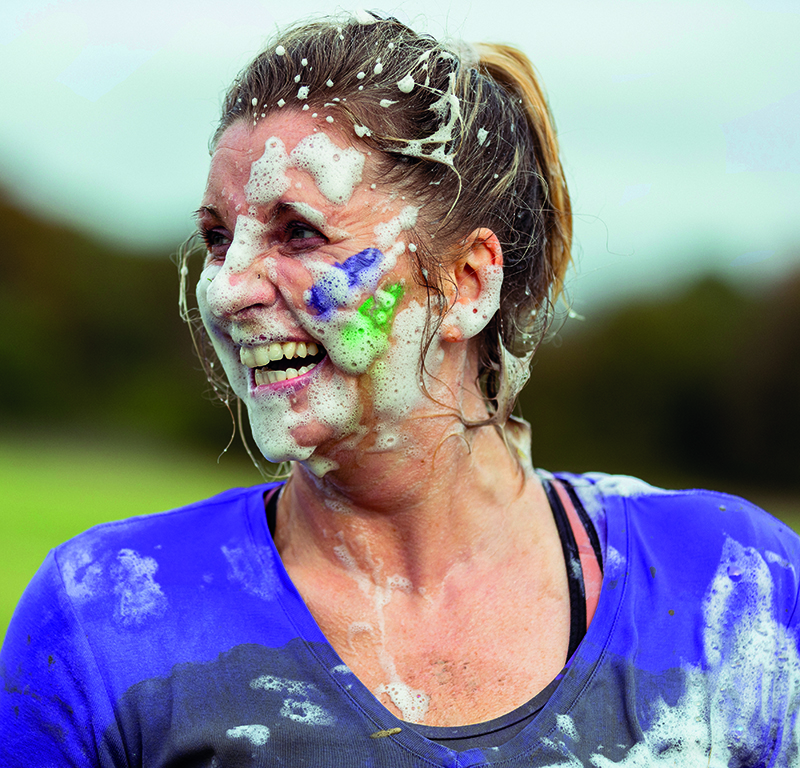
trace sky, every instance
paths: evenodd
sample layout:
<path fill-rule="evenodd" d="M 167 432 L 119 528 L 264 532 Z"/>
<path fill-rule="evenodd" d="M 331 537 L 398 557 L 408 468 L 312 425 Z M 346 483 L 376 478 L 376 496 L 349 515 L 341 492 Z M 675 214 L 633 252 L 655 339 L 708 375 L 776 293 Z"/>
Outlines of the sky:
<path fill-rule="evenodd" d="M 375 7 L 435 36 L 517 45 L 531 58 L 543 78 L 555 117 L 575 215 L 575 270 L 568 282 L 569 299 L 578 313 L 634 297 L 666 294 L 707 273 L 721 274 L 744 286 L 764 286 L 800 267 L 800 0 L 549 0 L 494 0 L 493 4 L 448 0 L 394 0 Z M 104 0 L 20 0 L 0 6 L 0 185 L 32 211 L 130 248 L 153 248 L 168 254 L 191 232 L 208 168 L 208 144 L 226 86 L 280 27 L 302 18 L 361 8 L 364 2 L 340 5 L 311 0 L 282 3 L 270 0 L 144 0 L 126 4 Z"/>

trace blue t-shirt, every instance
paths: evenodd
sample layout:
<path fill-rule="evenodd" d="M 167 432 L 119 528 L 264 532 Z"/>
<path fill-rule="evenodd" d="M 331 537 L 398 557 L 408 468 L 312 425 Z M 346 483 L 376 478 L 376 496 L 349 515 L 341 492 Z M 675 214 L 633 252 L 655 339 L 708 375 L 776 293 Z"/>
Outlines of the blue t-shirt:
<path fill-rule="evenodd" d="M 262 498 L 269 486 L 237 489 L 176 511 L 98 526 L 52 551 L 22 598 L 3 645 L 0 702 L 0 766 L 205 766 L 446 767 L 483 765 L 522 766 L 800 766 L 800 658 L 798 650 L 800 539 L 782 524 L 738 498 L 704 491 L 662 491 L 628 477 L 557 475 L 573 486 L 599 535 L 605 574 L 598 608 L 582 643 L 556 681 L 544 706 L 522 730 L 504 743 L 459 752 L 431 741 L 387 710 L 356 678 L 325 639 L 285 571 L 269 535 Z"/>

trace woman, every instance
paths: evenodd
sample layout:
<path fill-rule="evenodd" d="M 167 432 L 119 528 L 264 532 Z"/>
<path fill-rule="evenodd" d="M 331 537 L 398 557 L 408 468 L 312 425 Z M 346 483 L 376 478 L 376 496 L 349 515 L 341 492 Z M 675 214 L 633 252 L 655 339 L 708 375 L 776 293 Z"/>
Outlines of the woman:
<path fill-rule="evenodd" d="M 502 46 L 450 49 L 391 20 L 368 18 L 306 24 L 287 33 L 249 65 L 227 94 L 198 221 L 207 256 L 196 292 L 200 318 L 233 391 L 246 405 L 256 443 L 267 460 L 293 462 L 288 482 L 234 490 L 182 510 L 98 527 L 52 553 L 22 600 L 4 648 L 3 753 L 7 765 L 388 765 L 797 765 L 800 668 L 797 649 L 799 540 L 784 527 L 739 499 L 708 492 L 663 492 L 626 477 L 551 475 L 531 468 L 525 423 L 509 417 L 570 258 L 570 208 L 548 109 L 532 69 L 522 53 Z"/>

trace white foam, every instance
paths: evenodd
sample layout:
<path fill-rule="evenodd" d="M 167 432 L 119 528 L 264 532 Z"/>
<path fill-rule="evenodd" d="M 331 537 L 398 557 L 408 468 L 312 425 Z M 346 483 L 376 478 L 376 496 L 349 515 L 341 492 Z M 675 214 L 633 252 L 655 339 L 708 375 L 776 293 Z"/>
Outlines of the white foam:
<path fill-rule="evenodd" d="M 167 609 L 167 600 L 160 586 L 153 578 L 159 566 L 154 558 L 142 556 L 133 549 L 121 549 L 117 555 L 117 563 L 111 569 L 111 575 L 114 582 L 114 591 L 119 600 L 116 616 L 124 626 L 140 626 L 148 619 L 162 616 Z"/>
<path fill-rule="evenodd" d="M 783 568 L 795 572 L 795 566 L 782 556 L 770 550 L 764 552 L 764 556 L 767 562 L 776 564 Z"/>
<path fill-rule="evenodd" d="M 494 265 L 485 265 L 477 271 L 481 284 L 481 292 L 477 299 L 467 303 L 455 302 L 449 310 L 446 316 L 446 320 L 457 325 L 460 329 L 465 339 L 473 338 L 481 332 L 499 309 L 503 274 L 502 267 Z"/>
<path fill-rule="evenodd" d="M 288 189 L 290 183 L 286 173 L 289 164 L 289 160 L 284 143 L 278 137 L 271 137 L 266 140 L 263 154 L 259 159 L 252 163 L 248 182 L 245 186 L 245 194 L 249 203 L 267 204 L 276 199 Z"/>
<path fill-rule="evenodd" d="M 407 141 L 405 146 L 401 149 L 401 153 L 411 156 L 424 156 L 424 146 L 435 145 L 427 156 L 439 162 L 452 165 L 453 155 L 445 151 L 445 145 L 453 140 L 453 132 L 456 124 L 461 118 L 461 107 L 459 98 L 455 95 L 455 73 L 449 76 L 448 88 L 430 108 L 437 113 L 440 119 L 440 125 L 434 133 L 424 138 Z M 384 106 L 382 101 L 380 106 Z"/>
<path fill-rule="evenodd" d="M 291 152 L 291 158 L 296 166 L 309 172 L 313 177 L 321 193 L 334 203 L 343 204 L 348 202 L 356 186 L 361 180 L 365 157 L 363 153 L 352 147 L 344 149 L 333 143 L 325 132 L 304 137 Z"/>
<path fill-rule="evenodd" d="M 69 542 L 65 545 L 61 560 L 61 571 L 67 593 L 69 597 L 75 600 L 81 600 L 92 597 L 102 590 L 103 576 L 103 568 L 100 562 L 95 562 L 92 547 L 83 545 L 77 542 Z"/>
<path fill-rule="evenodd" d="M 738 764 L 738 755 L 751 755 L 759 765 L 768 753 L 770 765 L 790 766 L 800 752 L 800 730 L 789 726 L 783 729 L 780 745 L 761 741 L 787 714 L 800 712 L 800 658 L 795 637 L 773 615 L 773 583 L 768 566 L 757 550 L 727 537 L 723 549 L 721 561 L 703 601 L 704 624 L 702 628 L 705 656 L 702 666 L 685 666 L 684 671 L 684 693 L 676 703 L 670 704 L 662 700 L 654 702 L 651 723 L 641 742 L 632 747 L 621 761 L 614 762 L 599 754 L 592 755 L 592 763 L 600 768 L 644 766 L 659 768 L 676 765 L 723 766 Z"/>
<path fill-rule="evenodd" d="M 237 726 L 226 731 L 226 737 L 233 739 L 245 739 L 250 742 L 253 746 L 262 746 L 266 744 L 270 736 L 270 731 L 267 726 L 259 724 L 251 724 Z"/>
<path fill-rule="evenodd" d="M 248 594 L 264 600 L 273 600 L 277 590 L 276 578 L 272 571 L 255 564 L 251 553 L 240 547 L 231 543 L 220 548 L 228 564 L 228 580 Z M 265 559 L 270 557 L 269 551 L 264 551 Z"/>
<path fill-rule="evenodd" d="M 633 498 L 644 495 L 659 495 L 671 492 L 650 485 L 638 478 L 622 475 L 607 475 L 600 473 L 586 473 L 585 477 L 596 480 L 595 486 L 605 495 Z"/>
<path fill-rule="evenodd" d="M 283 678 L 267 674 L 259 677 L 250 682 L 250 688 L 256 690 L 276 691 L 283 692 L 296 696 L 300 696 L 307 697 L 310 693 L 318 691 L 316 686 L 312 683 Z"/>
<path fill-rule="evenodd" d="M 284 700 L 283 705 L 280 711 L 281 716 L 302 724 L 316 726 L 329 726 L 335 724 L 335 718 L 320 705 L 308 700 L 301 700 L 289 698 Z"/>
<path fill-rule="evenodd" d="M 605 565 L 607 573 L 619 576 L 625 565 L 625 557 L 615 548 L 609 544 L 606 550 Z"/>
<path fill-rule="evenodd" d="M 413 77 L 410 73 L 397 82 L 397 86 L 400 91 L 407 94 L 411 92 L 415 86 L 415 82 Z"/>
<path fill-rule="evenodd" d="M 556 719 L 559 729 L 566 735 L 574 741 L 579 741 L 580 737 L 572 717 L 566 714 L 557 714 Z"/>
<path fill-rule="evenodd" d="M 376 696 L 385 692 L 400 712 L 403 720 L 413 723 L 419 723 L 423 721 L 428 710 L 430 702 L 430 696 L 422 691 L 414 689 L 402 682 L 396 681 L 380 686 L 376 692 Z"/>

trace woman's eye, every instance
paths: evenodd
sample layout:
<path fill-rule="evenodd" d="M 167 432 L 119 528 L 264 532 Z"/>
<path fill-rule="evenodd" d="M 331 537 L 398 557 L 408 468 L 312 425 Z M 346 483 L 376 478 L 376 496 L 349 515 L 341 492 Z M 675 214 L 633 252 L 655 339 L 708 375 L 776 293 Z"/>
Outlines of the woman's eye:
<path fill-rule="evenodd" d="M 287 243 L 298 245 L 303 248 L 308 247 L 313 247 L 319 244 L 326 242 L 326 238 L 316 229 L 308 225 L 301 222 L 292 222 L 285 228 L 285 239 Z"/>
<path fill-rule="evenodd" d="M 231 241 L 229 234 L 225 230 L 213 228 L 215 229 L 203 229 L 200 234 L 207 247 L 209 258 L 224 258 Z"/>

